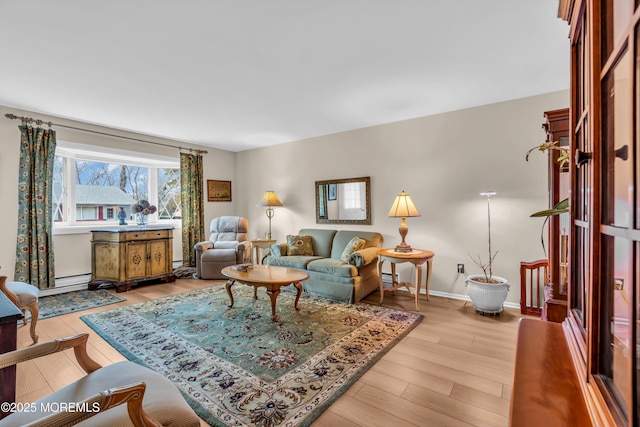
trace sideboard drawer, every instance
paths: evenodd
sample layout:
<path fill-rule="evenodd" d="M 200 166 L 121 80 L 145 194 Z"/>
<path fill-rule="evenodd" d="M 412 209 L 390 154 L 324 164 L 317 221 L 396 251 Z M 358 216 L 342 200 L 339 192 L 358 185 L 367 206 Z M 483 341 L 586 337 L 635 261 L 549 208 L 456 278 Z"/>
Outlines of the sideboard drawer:
<path fill-rule="evenodd" d="M 131 231 L 127 232 L 124 236 L 125 240 L 143 240 L 162 239 L 171 238 L 172 234 L 171 230 L 143 230 L 139 231 Z"/>

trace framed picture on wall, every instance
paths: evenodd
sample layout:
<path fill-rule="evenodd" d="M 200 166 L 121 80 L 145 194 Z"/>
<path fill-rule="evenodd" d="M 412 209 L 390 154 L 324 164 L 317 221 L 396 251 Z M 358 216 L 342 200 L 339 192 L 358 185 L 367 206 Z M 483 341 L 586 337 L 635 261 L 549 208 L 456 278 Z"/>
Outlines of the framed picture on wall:
<path fill-rule="evenodd" d="M 232 201 L 231 181 L 217 180 L 207 180 L 207 188 L 208 200 L 209 202 L 224 201 Z"/>
<path fill-rule="evenodd" d="M 329 184 L 328 187 L 328 199 L 329 201 L 333 201 L 337 199 L 337 184 Z"/>

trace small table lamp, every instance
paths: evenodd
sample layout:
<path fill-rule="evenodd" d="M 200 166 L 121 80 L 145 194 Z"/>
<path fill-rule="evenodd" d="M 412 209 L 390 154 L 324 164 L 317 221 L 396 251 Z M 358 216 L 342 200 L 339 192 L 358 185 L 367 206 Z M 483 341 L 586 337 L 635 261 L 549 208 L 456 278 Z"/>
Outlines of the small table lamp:
<path fill-rule="evenodd" d="M 399 228 L 399 232 L 402 239 L 402 242 L 395 248 L 395 252 L 400 252 L 404 253 L 412 251 L 412 248 L 405 242 L 405 238 L 408 232 L 408 227 L 406 224 L 406 217 L 417 217 L 421 215 L 417 210 L 410 196 L 403 191 L 400 195 L 396 196 L 395 200 L 388 214 L 388 217 L 401 218 L 401 224 Z"/>
<path fill-rule="evenodd" d="M 259 202 L 256 206 L 259 207 L 267 207 L 266 214 L 269 220 L 269 229 L 267 239 L 271 240 L 271 220 L 274 215 L 274 206 L 279 207 L 283 206 L 281 202 L 273 191 L 266 191 Z"/>

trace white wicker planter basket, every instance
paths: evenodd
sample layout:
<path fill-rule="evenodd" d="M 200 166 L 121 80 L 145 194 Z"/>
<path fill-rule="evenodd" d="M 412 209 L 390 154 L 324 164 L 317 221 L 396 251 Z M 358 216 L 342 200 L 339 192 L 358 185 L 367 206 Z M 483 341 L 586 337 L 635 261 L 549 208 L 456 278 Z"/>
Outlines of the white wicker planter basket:
<path fill-rule="evenodd" d="M 476 281 L 475 278 L 483 278 L 483 275 L 471 275 L 465 280 L 468 295 L 477 311 L 482 314 L 500 314 L 503 310 L 503 305 L 507 297 L 510 287 L 504 278 L 492 275 L 492 279 L 500 280 L 501 284 L 490 284 Z"/>

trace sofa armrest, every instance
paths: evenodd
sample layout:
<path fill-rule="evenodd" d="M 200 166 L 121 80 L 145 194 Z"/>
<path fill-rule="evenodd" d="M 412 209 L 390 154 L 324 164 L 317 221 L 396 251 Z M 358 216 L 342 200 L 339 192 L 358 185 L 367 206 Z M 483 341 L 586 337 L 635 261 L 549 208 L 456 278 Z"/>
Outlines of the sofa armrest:
<path fill-rule="evenodd" d="M 377 252 L 381 248 L 377 247 L 370 247 L 360 250 L 356 251 L 349 256 L 348 263 L 355 266 L 359 268 L 363 267 L 378 259 Z"/>
<path fill-rule="evenodd" d="M 212 249 L 214 246 L 212 242 L 210 241 L 203 241 L 205 242 L 200 242 L 195 244 L 194 249 L 198 252 L 204 252 L 205 250 Z"/>
<path fill-rule="evenodd" d="M 271 245 L 270 250 L 270 256 L 278 257 L 283 256 L 287 256 L 288 252 L 288 247 L 287 243 L 281 243 L 279 244 L 275 244 Z"/>

